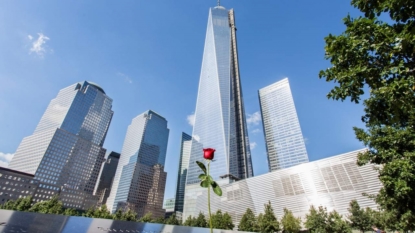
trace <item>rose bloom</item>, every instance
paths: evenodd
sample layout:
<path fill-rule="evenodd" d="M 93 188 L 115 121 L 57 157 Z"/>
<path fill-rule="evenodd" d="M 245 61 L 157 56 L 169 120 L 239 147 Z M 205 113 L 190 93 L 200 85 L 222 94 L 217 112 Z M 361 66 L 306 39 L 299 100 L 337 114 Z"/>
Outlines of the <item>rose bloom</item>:
<path fill-rule="evenodd" d="M 208 160 L 212 160 L 214 157 L 214 155 L 215 149 L 211 148 L 205 148 L 207 149 L 203 149 L 204 153 L 204 158 Z"/>

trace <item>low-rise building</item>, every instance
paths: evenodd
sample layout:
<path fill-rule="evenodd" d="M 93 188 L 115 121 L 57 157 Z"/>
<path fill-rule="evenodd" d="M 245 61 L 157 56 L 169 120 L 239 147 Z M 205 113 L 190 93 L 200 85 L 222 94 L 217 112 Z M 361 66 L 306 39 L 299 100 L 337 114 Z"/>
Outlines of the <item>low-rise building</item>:
<path fill-rule="evenodd" d="M 344 216 L 349 215 L 348 208 L 351 200 L 357 200 L 360 206 L 364 208 L 368 207 L 376 209 L 378 205 L 371 199 L 362 195 L 363 193 L 372 194 L 377 194 L 382 186 L 378 178 L 378 174 L 373 165 L 358 166 L 356 163 L 358 153 L 367 150 L 364 149 L 355 151 L 275 171 L 222 186 L 223 196 L 211 195 L 211 211 L 215 212 L 219 209 L 230 214 L 235 225 L 237 226 L 246 210 L 250 208 L 256 216 L 264 212 L 264 205 L 270 201 L 276 215 L 280 220 L 283 215 L 283 209 L 286 208 L 292 211 L 295 216 L 304 220 L 309 211 L 311 205 L 316 207 L 323 206 L 329 211 L 335 210 Z M 202 192 L 200 192 L 196 199 L 196 212 L 208 213 L 207 206 L 207 188 Z M 211 166 L 216 166 L 214 161 Z"/>

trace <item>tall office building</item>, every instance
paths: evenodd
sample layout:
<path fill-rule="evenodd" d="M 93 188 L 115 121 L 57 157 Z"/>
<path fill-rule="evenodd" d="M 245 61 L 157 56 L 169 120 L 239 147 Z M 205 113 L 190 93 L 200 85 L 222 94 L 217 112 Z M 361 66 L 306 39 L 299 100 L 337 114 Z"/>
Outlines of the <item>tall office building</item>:
<path fill-rule="evenodd" d="M 195 199 L 200 191 L 198 175 L 201 171 L 195 162 L 199 160 L 203 160 L 202 149 L 210 147 L 216 149 L 215 158 L 211 170 L 212 177 L 220 184 L 225 184 L 253 176 L 253 172 L 243 103 L 237 51 L 235 19 L 233 9 L 227 10 L 221 6 L 210 8 L 204 50 L 195 115 L 195 121 L 193 131 L 193 138 L 186 188 L 183 219 L 196 214 Z"/>
<path fill-rule="evenodd" d="M 106 150 L 102 147 L 113 115 L 112 106 L 112 99 L 107 96 L 102 88 L 96 84 L 87 81 L 80 83 L 76 83 L 61 90 L 56 97 L 50 103 L 33 134 L 23 139 L 16 152 L 9 166 L 12 169 L 27 173 L 34 174 L 34 179 L 46 184 L 64 189 L 69 189 L 74 193 L 92 195 Z M 77 203 L 76 208 L 81 207 L 81 203 Z"/>
<path fill-rule="evenodd" d="M 166 178 L 167 174 L 164 170 L 165 159 L 169 133 L 167 126 L 167 120 L 150 109 L 134 118 L 128 128 L 117 169 L 112 186 L 110 195 L 107 200 L 107 206 L 113 213 L 119 208 L 128 208 L 137 212 L 139 218 L 149 212 L 153 213 L 153 217 L 164 217 L 163 202 Z"/>
<path fill-rule="evenodd" d="M 284 79 L 259 90 L 259 98 L 262 118 L 268 158 L 269 171 L 274 171 L 280 169 L 289 167 L 308 162 L 308 157 L 304 141 L 291 92 L 290 86 L 287 78 Z"/>
<path fill-rule="evenodd" d="M 184 197 L 186 184 L 187 172 L 189 164 L 191 145 L 191 141 L 192 137 L 186 133 L 182 132 L 181 145 L 179 163 L 176 192 L 174 211 L 183 212 Z"/>
<path fill-rule="evenodd" d="M 97 183 L 95 187 L 94 193 L 98 198 L 99 199 L 98 204 L 100 205 L 105 204 L 108 197 L 110 193 L 113 180 L 115 175 L 119 160 L 120 156 L 120 154 L 116 152 L 112 151 L 108 154 L 108 155 L 104 162 L 100 171 L 99 177 L 99 181 Z"/>

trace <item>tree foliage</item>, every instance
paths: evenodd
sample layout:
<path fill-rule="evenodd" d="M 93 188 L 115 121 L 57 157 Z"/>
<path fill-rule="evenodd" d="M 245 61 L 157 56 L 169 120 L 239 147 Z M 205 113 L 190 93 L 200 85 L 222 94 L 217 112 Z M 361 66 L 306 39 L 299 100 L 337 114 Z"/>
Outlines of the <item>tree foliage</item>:
<path fill-rule="evenodd" d="M 66 208 L 63 213 L 63 215 L 72 216 L 79 216 L 79 212 L 74 209 L 70 208 Z"/>
<path fill-rule="evenodd" d="M 306 220 L 304 224 L 307 229 L 312 233 L 317 232 L 324 232 L 325 230 L 327 218 L 328 218 L 327 209 L 321 206 L 317 207 L 319 208 L 317 210 L 314 206 L 310 206 L 309 212 L 306 216 Z"/>
<path fill-rule="evenodd" d="M 264 214 L 260 215 L 258 218 L 258 223 L 260 231 L 260 232 L 265 233 L 271 233 L 280 231 L 280 226 L 278 221 L 275 215 L 270 201 L 266 204 L 264 206 Z"/>
<path fill-rule="evenodd" d="M 366 124 L 366 129 L 354 128 L 357 138 L 369 148 L 368 152 L 362 153 L 358 156 L 358 164 L 362 165 L 370 163 L 379 165 L 379 178 L 383 185 L 375 199 L 382 209 L 395 214 L 400 227 L 404 230 L 415 229 L 415 174 L 415 59 L 415 12 L 414 1 L 408 0 L 352 0 L 352 5 L 360 10 L 365 16 L 354 18 L 347 16 L 344 20 L 346 31 L 337 36 L 331 34 L 325 38 L 326 59 L 330 60 L 333 66 L 320 72 L 319 77 L 338 84 L 329 92 L 328 97 L 337 100 L 344 100 L 350 97 L 351 101 L 358 103 L 362 98 L 365 90 L 369 89 L 369 97 L 364 100 L 365 113 L 361 120 Z M 379 20 L 380 16 L 390 19 L 386 22 Z"/>
<path fill-rule="evenodd" d="M 96 209 L 94 213 L 96 219 L 97 218 L 112 219 L 113 217 L 109 210 L 108 209 L 106 205 L 107 204 L 103 204 L 101 207 Z"/>
<path fill-rule="evenodd" d="M 349 206 L 348 210 L 350 214 L 348 218 L 350 222 L 350 226 L 354 229 L 360 230 L 362 233 L 366 231 L 370 231 L 373 224 L 372 217 L 372 212 L 368 207 L 366 210 L 361 208 L 356 200 L 352 200 L 349 205 Z"/>
<path fill-rule="evenodd" d="M 317 210 L 314 206 L 311 206 L 309 212 L 306 216 L 305 227 L 312 233 L 350 233 L 351 231 L 350 227 L 347 222 L 343 219 L 341 215 L 335 211 L 328 213 L 326 207 L 319 206 Z"/>
<path fill-rule="evenodd" d="M 194 226 L 199 227 L 208 227 L 208 225 L 204 214 L 200 212 L 199 213 L 199 214 L 197 218 L 196 218 L 194 222 Z"/>
<path fill-rule="evenodd" d="M 254 232 L 259 230 L 256 217 L 250 208 L 247 208 L 247 209 L 243 216 L 242 217 L 238 227 L 238 230 L 243 231 L 247 231 Z"/>
<path fill-rule="evenodd" d="M 291 211 L 286 208 L 284 208 L 284 214 L 281 220 L 281 222 L 283 233 L 295 233 L 300 232 L 301 228 L 301 218 L 296 218 Z"/>
<path fill-rule="evenodd" d="M 129 209 L 122 215 L 122 219 L 120 220 L 129 221 L 137 221 L 137 213 L 134 211 L 130 209 Z M 151 217 L 151 213 L 149 213 L 150 215 Z"/>
<path fill-rule="evenodd" d="M 33 212 L 43 213 L 48 214 L 62 214 L 64 211 L 62 202 L 58 200 L 58 196 L 55 195 L 49 200 L 36 203 L 32 206 L 31 207 L 28 211 Z"/>
<path fill-rule="evenodd" d="M 150 212 L 146 214 L 137 221 L 142 222 L 151 222 L 153 221 L 152 217 L 152 213 Z"/>
<path fill-rule="evenodd" d="M 164 224 L 165 223 L 165 219 L 163 217 L 159 217 L 157 218 L 152 220 L 152 223 Z"/>
<path fill-rule="evenodd" d="M 175 213 L 173 213 L 167 220 L 166 218 L 165 224 L 172 225 L 180 225 L 180 222 L 178 221 Z"/>
<path fill-rule="evenodd" d="M 328 216 L 326 228 L 326 232 L 329 233 L 350 233 L 352 232 L 350 227 L 348 223 L 344 220 L 340 214 L 334 210 L 328 214 Z"/>
<path fill-rule="evenodd" d="M 195 226 L 196 218 L 191 216 L 192 215 L 188 216 L 188 217 L 183 224 L 185 226 L 193 227 Z"/>
<path fill-rule="evenodd" d="M 230 230 L 234 228 L 234 224 L 233 224 L 231 216 L 226 212 L 223 214 L 221 210 L 217 210 L 216 213 L 212 214 L 211 219 L 212 217 L 212 224 L 213 228 L 219 229 Z"/>

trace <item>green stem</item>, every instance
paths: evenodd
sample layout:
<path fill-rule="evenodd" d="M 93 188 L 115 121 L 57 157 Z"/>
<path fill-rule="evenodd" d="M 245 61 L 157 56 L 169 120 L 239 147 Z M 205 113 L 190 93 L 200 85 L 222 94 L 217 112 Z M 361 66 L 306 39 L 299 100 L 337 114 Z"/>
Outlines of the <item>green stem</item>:
<path fill-rule="evenodd" d="M 211 185 L 209 181 L 208 192 L 208 209 L 209 215 L 210 231 L 211 233 L 213 232 L 212 221 L 211 213 L 210 202 L 210 187 Z M 209 179 L 210 165 L 210 160 L 207 161 L 208 165 L 207 170 L 207 175 Z"/>

